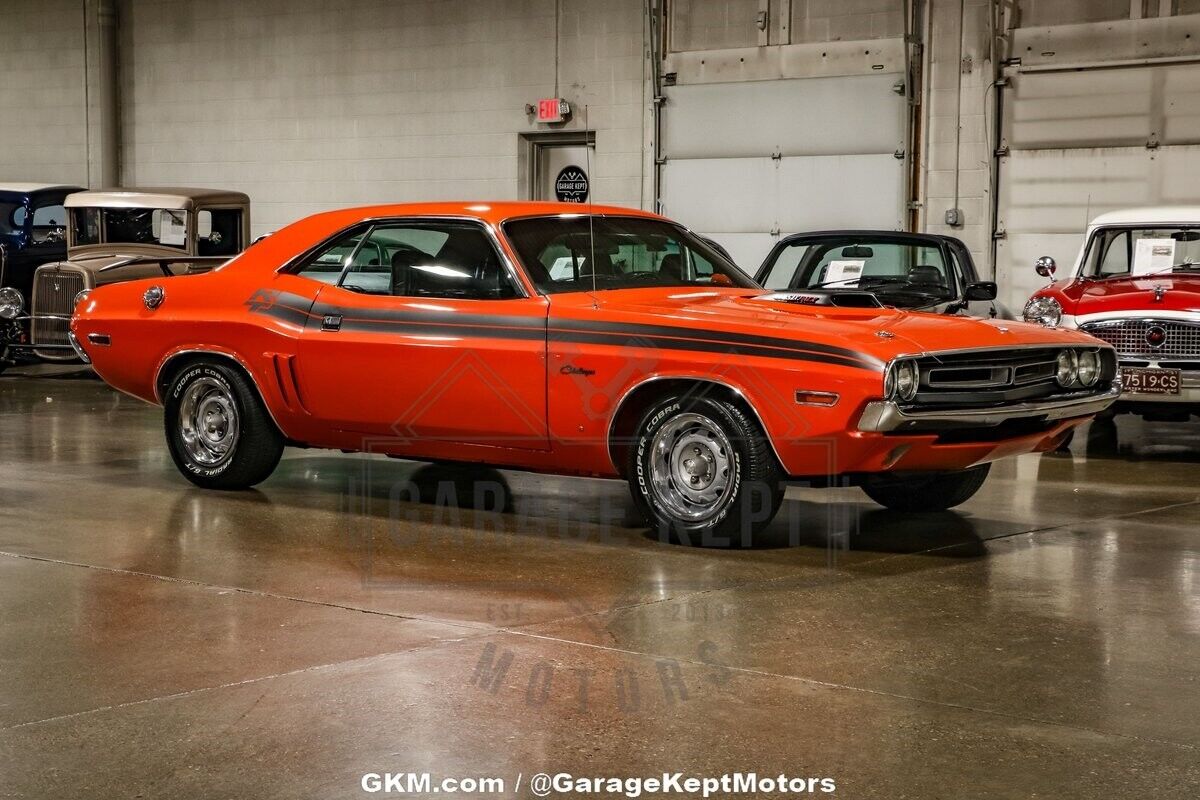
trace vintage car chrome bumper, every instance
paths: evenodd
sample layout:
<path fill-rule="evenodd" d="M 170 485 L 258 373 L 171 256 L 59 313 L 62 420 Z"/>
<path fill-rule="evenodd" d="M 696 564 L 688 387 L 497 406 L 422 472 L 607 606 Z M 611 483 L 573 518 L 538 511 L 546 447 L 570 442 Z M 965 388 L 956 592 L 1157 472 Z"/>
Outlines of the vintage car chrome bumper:
<path fill-rule="evenodd" d="M 83 349 L 73 331 L 68 330 L 67 337 L 70 345 L 81 361 L 85 364 L 91 364 L 91 359 Z"/>
<path fill-rule="evenodd" d="M 1025 418 L 1038 418 L 1050 421 L 1090 415 L 1104 411 L 1120 397 L 1120 388 L 1115 383 L 1111 388 L 1099 394 L 1090 394 L 1074 398 L 1019 403 L 1008 406 L 983 409 L 925 410 L 903 409 L 893 401 L 875 401 L 868 404 L 859 421 L 858 430 L 865 432 L 892 432 L 915 423 L 924 431 L 941 426 L 946 428 L 999 425 L 1009 420 Z"/>

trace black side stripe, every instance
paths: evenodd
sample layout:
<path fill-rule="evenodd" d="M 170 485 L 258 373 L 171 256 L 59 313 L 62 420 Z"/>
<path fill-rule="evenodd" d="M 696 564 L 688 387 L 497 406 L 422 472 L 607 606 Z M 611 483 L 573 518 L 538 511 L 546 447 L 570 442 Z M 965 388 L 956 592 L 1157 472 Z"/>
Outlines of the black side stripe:
<path fill-rule="evenodd" d="M 349 309 L 323 303 L 317 303 L 312 306 L 312 316 L 321 317 L 327 314 L 339 314 L 346 318 L 352 318 L 371 321 L 452 324 L 545 330 L 546 325 L 545 316 L 519 315 L 499 315 L 465 314 L 430 310 L 410 311 L 359 308 Z"/>
<path fill-rule="evenodd" d="M 605 332 L 640 336 L 681 338 L 787 349 L 797 349 L 811 352 L 824 353 L 858 361 L 863 361 L 873 367 L 879 363 L 873 358 L 852 350 L 822 343 L 786 338 L 670 326 L 633 323 L 622 323 L 594 320 L 553 320 L 553 327 L 584 331 Z"/>
<path fill-rule="evenodd" d="M 545 341 L 546 333 L 544 327 L 536 328 L 510 328 L 494 326 L 428 323 L 416 323 L 397 321 L 371 320 L 343 317 L 340 330 L 348 331 L 413 335 L 445 336 Z"/>
<path fill-rule="evenodd" d="M 251 304 L 251 311 L 264 314 L 303 328 L 309 319 L 321 320 L 326 314 L 341 314 L 343 331 L 534 340 L 545 338 L 558 342 L 720 353 L 725 355 L 793 359 L 878 371 L 883 362 L 859 352 L 818 342 L 661 325 L 583 320 L 555 320 L 549 329 L 544 317 L 470 314 L 427 311 L 414 312 L 382 309 L 355 309 L 349 314 L 342 307 L 321 303 L 313 304 L 309 311 L 307 298 L 280 292 L 271 304 Z"/>
<path fill-rule="evenodd" d="M 632 335 L 620 336 L 614 333 L 590 333 L 550 330 L 550 341 L 630 347 L 650 348 L 664 350 L 681 350 L 693 352 L 708 352 L 734 356 L 748 356 L 809 361 L 863 369 L 870 369 L 866 363 L 829 354 L 808 352 L 800 350 L 740 344 L 731 342 L 697 341 L 685 339 Z"/>

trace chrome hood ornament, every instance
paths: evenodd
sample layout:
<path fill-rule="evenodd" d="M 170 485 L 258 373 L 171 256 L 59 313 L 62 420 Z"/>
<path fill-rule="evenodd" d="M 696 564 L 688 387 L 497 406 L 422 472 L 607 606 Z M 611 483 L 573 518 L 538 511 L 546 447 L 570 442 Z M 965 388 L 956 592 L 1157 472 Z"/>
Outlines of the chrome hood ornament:
<path fill-rule="evenodd" d="M 1166 284 L 1158 284 L 1153 287 L 1154 302 L 1161 302 L 1169 288 Z"/>

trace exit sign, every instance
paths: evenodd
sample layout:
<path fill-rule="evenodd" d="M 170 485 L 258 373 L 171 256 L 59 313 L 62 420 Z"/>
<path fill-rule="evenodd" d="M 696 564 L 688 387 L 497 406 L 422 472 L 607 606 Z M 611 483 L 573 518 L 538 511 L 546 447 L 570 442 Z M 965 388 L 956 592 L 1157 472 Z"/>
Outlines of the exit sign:
<path fill-rule="evenodd" d="M 564 121 L 569 117 L 571 110 L 568 102 L 560 98 L 545 98 L 539 100 L 537 104 L 537 121 L 541 123 L 555 123 Z"/>

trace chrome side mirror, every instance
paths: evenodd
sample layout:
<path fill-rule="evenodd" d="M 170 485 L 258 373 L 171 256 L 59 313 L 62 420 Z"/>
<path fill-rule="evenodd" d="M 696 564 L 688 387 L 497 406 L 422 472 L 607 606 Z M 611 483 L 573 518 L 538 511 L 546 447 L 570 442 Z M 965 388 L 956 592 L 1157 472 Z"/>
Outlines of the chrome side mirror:
<path fill-rule="evenodd" d="M 1049 256 L 1042 256 L 1036 261 L 1035 270 L 1040 277 L 1050 278 L 1056 273 L 1056 263 L 1053 257 Z"/>

